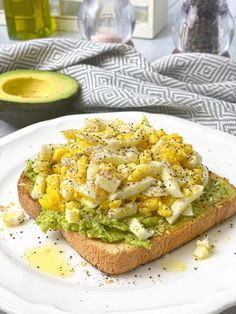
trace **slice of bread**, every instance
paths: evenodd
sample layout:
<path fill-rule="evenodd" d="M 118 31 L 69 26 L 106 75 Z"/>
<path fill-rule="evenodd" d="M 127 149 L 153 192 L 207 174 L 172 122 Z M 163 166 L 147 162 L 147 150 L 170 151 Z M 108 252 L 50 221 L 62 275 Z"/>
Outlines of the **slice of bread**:
<path fill-rule="evenodd" d="M 232 216 L 236 211 L 236 188 L 225 179 L 211 173 L 216 179 L 224 180 L 225 184 L 231 187 L 234 191 L 230 197 L 222 200 L 213 206 L 209 206 L 204 212 L 204 214 L 185 222 L 169 234 L 165 234 L 160 236 L 154 236 L 151 240 L 151 249 L 147 249 L 140 247 L 132 247 L 123 242 L 111 244 L 96 240 L 90 239 L 80 233 L 76 232 L 61 231 L 64 237 L 73 248 L 84 258 L 91 264 L 107 274 L 118 275 L 132 270 L 141 265 L 156 259 L 190 241 L 210 228 Z M 32 199 L 27 187 L 31 182 L 23 172 L 18 182 L 18 193 L 20 202 L 22 207 L 34 220 L 40 212 L 40 206 L 37 201 Z"/>

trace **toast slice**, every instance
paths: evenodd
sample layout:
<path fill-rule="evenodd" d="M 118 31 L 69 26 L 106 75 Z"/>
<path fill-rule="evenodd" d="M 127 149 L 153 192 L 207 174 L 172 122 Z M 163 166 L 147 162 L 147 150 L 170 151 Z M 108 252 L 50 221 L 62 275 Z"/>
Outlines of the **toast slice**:
<path fill-rule="evenodd" d="M 211 173 L 210 175 L 216 179 L 223 180 L 228 187 L 233 191 L 229 197 L 223 199 L 213 206 L 209 206 L 204 210 L 204 214 L 200 215 L 185 222 L 168 234 L 151 237 L 151 249 L 147 249 L 140 247 L 132 247 L 125 243 L 105 243 L 100 240 L 90 239 L 78 232 L 66 231 L 61 230 L 63 236 L 76 251 L 91 264 L 107 274 L 118 275 L 132 270 L 141 265 L 151 261 L 177 248 L 198 236 L 217 224 L 225 220 L 236 213 L 236 188 L 225 179 Z M 18 192 L 20 204 L 27 213 L 34 219 L 40 214 L 40 206 L 38 202 L 32 199 L 28 187 L 32 181 L 23 172 L 18 181 Z"/>

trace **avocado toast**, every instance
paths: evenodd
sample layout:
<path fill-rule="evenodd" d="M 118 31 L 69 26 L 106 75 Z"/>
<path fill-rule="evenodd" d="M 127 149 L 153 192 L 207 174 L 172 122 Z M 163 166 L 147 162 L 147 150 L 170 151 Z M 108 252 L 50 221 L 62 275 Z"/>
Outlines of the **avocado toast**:
<path fill-rule="evenodd" d="M 209 172 L 202 164 L 200 156 L 194 151 L 191 145 L 184 143 L 182 138 L 176 134 L 167 135 L 163 130 L 156 130 L 149 125 L 145 117 L 138 125 L 127 125 L 121 122 L 114 122 L 96 119 L 87 121 L 84 129 L 64 131 L 68 144 L 43 147 L 36 161 L 29 161 L 18 182 L 18 194 L 22 206 L 28 214 L 34 218 L 44 232 L 49 229 L 60 230 L 71 246 L 90 263 L 107 274 L 120 274 L 131 270 L 142 264 L 157 258 L 189 241 L 218 223 L 228 218 L 236 212 L 236 196 L 235 189 L 227 180 Z"/>

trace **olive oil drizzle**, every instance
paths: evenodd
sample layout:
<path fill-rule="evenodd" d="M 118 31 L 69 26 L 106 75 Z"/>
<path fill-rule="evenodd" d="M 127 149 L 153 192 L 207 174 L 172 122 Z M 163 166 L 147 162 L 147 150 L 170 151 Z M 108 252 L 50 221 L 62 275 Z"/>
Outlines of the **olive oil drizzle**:
<path fill-rule="evenodd" d="M 58 277 L 65 278 L 71 277 L 74 273 L 74 269 L 67 261 L 64 254 L 63 250 L 58 249 L 51 245 L 47 245 L 43 246 L 34 247 L 29 249 L 25 252 L 24 257 L 27 261 L 30 267 L 51 275 Z"/>

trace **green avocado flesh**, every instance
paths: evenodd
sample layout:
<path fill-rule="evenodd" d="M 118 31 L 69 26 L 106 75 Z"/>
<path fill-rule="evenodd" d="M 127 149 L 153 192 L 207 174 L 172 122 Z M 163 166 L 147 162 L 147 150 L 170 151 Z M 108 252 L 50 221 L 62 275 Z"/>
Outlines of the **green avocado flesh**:
<path fill-rule="evenodd" d="M 78 89 L 78 84 L 76 80 L 66 75 L 55 72 L 32 70 L 16 70 L 14 71 L 6 72 L 0 75 L 0 102 L 8 102 L 30 104 L 43 103 L 54 102 L 62 99 L 66 99 L 77 93 Z"/>
<path fill-rule="evenodd" d="M 66 221 L 65 214 L 54 210 L 46 210 L 42 208 L 41 212 L 35 221 L 41 228 L 43 232 L 47 232 L 49 229 L 54 230 L 62 229 L 66 231 L 71 231 L 78 232 L 92 239 L 99 239 L 104 242 L 111 243 L 119 242 L 123 241 L 128 244 L 137 247 L 151 248 L 150 240 L 140 240 L 133 235 L 129 230 L 128 223 L 132 218 L 137 217 L 144 227 L 155 231 L 155 235 L 161 236 L 167 232 L 171 232 L 180 227 L 184 224 L 193 221 L 198 217 L 206 213 L 209 205 L 214 205 L 225 199 L 230 198 L 233 193 L 233 189 L 223 180 L 217 179 L 212 175 L 210 175 L 209 182 L 203 195 L 199 199 L 192 203 L 194 216 L 190 217 L 184 216 L 180 217 L 175 224 L 171 225 L 162 217 L 157 215 L 149 217 L 142 214 L 137 214 L 133 216 L 122 219 L 123 220 L 110 219 L 102 213 L 99 209 L 83 208 L 80 212 L 81 221 L 77 224 L 71 224 Z M 35 177 L 30 161 L 28 161 L 26 169 L 27 175 L 33 181 Z M 33 186 L 29 186 L 28 189 L 31 190 Z"/>

